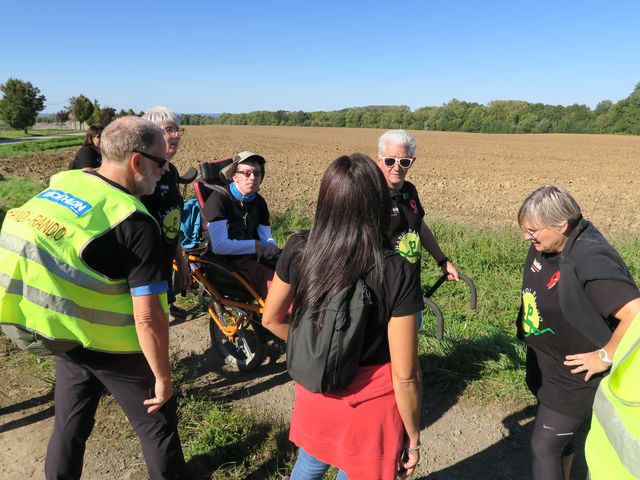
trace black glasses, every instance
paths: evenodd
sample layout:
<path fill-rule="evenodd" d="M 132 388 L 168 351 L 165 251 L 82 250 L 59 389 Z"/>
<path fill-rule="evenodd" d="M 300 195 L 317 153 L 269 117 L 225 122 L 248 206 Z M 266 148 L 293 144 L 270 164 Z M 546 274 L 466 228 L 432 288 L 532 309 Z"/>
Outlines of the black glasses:
<path fill-rule="evenodd" d="M 249 177 L 253 174 L 255 178 L 258 178 L 262 176 L 262 172 L 259 170 L 245 170 L 239 171 L 241 170 L 236 170 L 236 174 L 237 173 L 246 177 L 247 178 L 251 178 Z"/>
<path fill-rule="evenodd" d="M 165 127 L 164 130 L 168 135 L 176 135 L 181 136 L 184 134 L 185 130 L 184 128 L 170 127 Z"/>
<path fill-rule="evenodd" d="M 137 153 L 149 159 L 158 164 L 160 168 L 164 168 L 168 161 L 166 158 L 159 157 L 142 151 L 137 149 L 133 149 L 132 152 Z"/>
<path fill-rule="evenodd" d="M 399 158 L 395 157 L 383 157 L 382 159 L 385 166 L 388 167 L 394 167 L 397 162 L 401 167 L 406 169 L 410 167 L 415 159 L 416 158 L 406 157 Z"/>

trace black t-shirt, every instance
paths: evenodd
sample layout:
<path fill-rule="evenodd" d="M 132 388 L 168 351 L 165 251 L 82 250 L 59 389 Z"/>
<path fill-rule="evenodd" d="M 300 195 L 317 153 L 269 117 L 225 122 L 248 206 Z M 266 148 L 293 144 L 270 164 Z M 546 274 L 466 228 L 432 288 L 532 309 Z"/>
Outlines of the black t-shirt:
<path fill-rule="evenodd" d="M 226 220 L 228 225 L 228 237 L 232 240 L 255 240 L 259 239 L 258 232 L 258 225 L 270 226 L 268 207 L 265 200 L 261 195 L 257 194 L 254 200 L 250 202 L 241 202 L 232 196 L 229 186 L 225 186 L 226 194 L 215 190 L 210 195 L 206 201 L 203 210 L 203 215 L 206 221 L 210 223 L 215 221 Z"/>
<path fill-rule="evenodd" d="M 560 254 L 536 253 L 531 262 L 525 266 L 522 296 L 522 326 L 527 346 L 534 350 L 541 375 L 541 385 L 537 393 L 538 400 L 553 410 L 575 418 L 588 418 L 591 414 L 594 395 L 600 380 L 604 374 L 595 375 L 588 383 L 584 381 L 584 373 L 572 374 L 571 369 L 576 368 L 563 365 L 566 355 L 596 351 L 599 347 L 591 342 L 576 328 L 567 321 L 560 308 L 558 286 L 561 282 L 559 266 Z M 627 283 L 608 280 L 595 280 L 587 283 L 584 287 L 588 297 L 598 312 L 606 319 L 631 300 L 640 296 L 637 289 Z"/>
<path fill-rule="evenodd" d="M 167 278 L 171 279 L 172 266 L 179 240 L 181 217 L 184 201 L 177 184 L 178 174 L 176 167 L 172 164 L 169 164 L 169 171 L 165 172 L 159 181 L 153 194 L 141 197 L 141 200 L 149 212 L 156 220 L 160 224 L 163 252 L 161 257 Z"/>
<path fill-rule="evenodd" d="M 389 190 L 392 202 L 392 212 L 390 222 L 390 243 L 398 253 L 411 263 L 420 267 L 421 250 L 420 231 L 425 212 L 422 206 L 415 186 L 406 180 L 400 190 Z"/>
<path fill-rule="evenodd" d="M 85 145 L 77 152 L 75 156 L 73 161 L 69 164 L 69 170 L 79 169 L 86 168 L 98 168 L 101 164 L 101 155 L 100 151 L 93 146 L 89 145 Z"/>
<path fill-rule="evenodd" d="M 383 310 L 381 315 L 377 314 L 372 316 L 365 332 L 364 346 L 359 365 L 377 365 L 389 362 L 390 358 L 387 330 L 387 325 L 390 318 L 410 315 L 422 311 L 424 307 L 422 294 L 418 280 L 412 265 L 405 261 L 398 255 L 391 255 L 385 258 L 383 287 L 384 299 L 378 306 L 382 305 Z M 276 272 L 279 278 L 295 288 L 298 282 L 298 276 L 300 265 L 300 260 L 305 243 L 303 236 L 295 235 L 289 239 L 281 255 L 276 268 Z"/>
<path fill-rule="evenodd" d="M 90 242 L 81 253 L 81 257 L 90 267 L 112 279 L 127 279 L 130 288 L 134 288 L 153 284 L 166 280 L 166 274 L 158 260 L 161 256 L 162 248 L 158 227 L 155 221 L 146 214 L 135 212 L 122 222 L 106 233 Z M 98 177 L 126 193 L 130 193 L 126 189 L 94 172 L 86 172 Z"/>

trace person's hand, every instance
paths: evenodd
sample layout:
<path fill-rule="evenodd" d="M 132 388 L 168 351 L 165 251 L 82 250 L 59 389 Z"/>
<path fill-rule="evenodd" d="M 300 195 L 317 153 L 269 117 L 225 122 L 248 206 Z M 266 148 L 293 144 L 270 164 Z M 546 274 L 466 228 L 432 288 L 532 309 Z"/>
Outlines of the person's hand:
<path fill-rule="evenodd" d="M 261 241 L 256 239 L 255 243 L 256 255 L 256 260 L 259 261 L 265 254 L 265 247 L 263 247 Z"/>
<path fill-rule="evenodd" d="M 191 287 L 192 281 L 191 269 L 189 265 L 187 256 L 183 254 L 176 255 L 176 263 L 177 269 L 174 273 L 173 284 L 173 288 L 174 292 L 179 292 L 183 290 L 187 290 Z"/>
<path fill-rule="evenodd" d="M 594 351 L 592 352 L 569 355 L 565 357 L 564 365 L 569 366 L 576 367 L 571 370 L 572 375 L 577 373 L 586 372 L 586 374 L 584 378 L 585 382 L 590 380 L 591 377 L 596 374 L 607 370 L 611 366 L 604 363 L 600 358 L 598 351 Z"/>
<path fill-rule="evenodd" d="M 265 258 L 270 259 L 277 255 L 279 252 L 279 250 L 276 244 L 270 243 L 264 248 L 263 255 Z"/>
<path fill-rule="evenodd" d="M 154 413 L 158 410 L 172 397 L 173 393 L 173 388 L 170 380 L 161 380 L 156 378 L 154 391 L 155 397 L 150 399 L 144 400 L 143 404 L 150 407 L 147 410 L 148 413 Z"/>
<path fill-rule="evenodd" d="M 459 279 L 459 272 L 458 270 L 449 259 L 441 268 L 443 273 L 443 274 L 447 275 L 447 280 L 450 281 L 458 281 Z"/>
<path fill-rule="evenodd" d="M 420 458 L 420 450 L 414 450 L 412 451 L 407 451 L 401 456 L 398 475 L 400 479 L 405 479 L 413 474 L 419 462 Z"/>

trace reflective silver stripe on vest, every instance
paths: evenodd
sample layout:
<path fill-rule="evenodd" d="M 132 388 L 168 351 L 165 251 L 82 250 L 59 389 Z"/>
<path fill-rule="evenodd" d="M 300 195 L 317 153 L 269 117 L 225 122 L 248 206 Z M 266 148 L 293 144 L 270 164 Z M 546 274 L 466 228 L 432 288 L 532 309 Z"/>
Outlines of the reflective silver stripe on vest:
<path fill-rule="evenodd" d="M 4 248 L 14 253 L 30 260 L 43 266 L 52 273 L 65 280 L 98 293 L 108 295 L 117 295 L 129 292 L 129 287 L 127 283 L 117 284 L 107 284 L 68 264 L 56 258 L 38 246 L 28 241 L 10 234 L 3 232 L 0 238 L 0 247 Z"/>
<path fill-rule="evenodd" d="M 623 357 L 618 361 L 616 363 L 611 371 L 611 374 L 626 361 L 628 357 L 632 355 L 636 350 L 636 349 L 640 347 L 640 338 L 638 338 L 632 346 L 628 348 Z M 640 406 L 640 402 L 633 402 L 622 399 L 617 395 L 613 392 L 611 393 L 620 401 L 627 405 L 634 406 Z"/>
<path fill-rule="evenodd" d="M 637 478 L 640 478 L 640 439 L 636 438 L 632 433 L 628 431 L 609 399 L 602 390 L 605 386 L 601 386 L 597 391 L 594 402 L 593 409 L 595 416 L 607 435 L 609 442 L 617 454 L 623 466 L 633 475 Z"/>
<path fill-rule="evenodd" d="M 104 311 L 80 306 L 73 301 L 47 293 L 33 286 L 27 284 L 20 280 L 13 279 L 6 274 L 0 273 L 0 286 L 5 288 L 6 293 L 19 295 L 29 301 L 46 309 L 62 314 L 78 318 L 86 321 L 95 324 L 117 327 L 130 325 L 134 325 L 134 319 L 132 315 Z"/>

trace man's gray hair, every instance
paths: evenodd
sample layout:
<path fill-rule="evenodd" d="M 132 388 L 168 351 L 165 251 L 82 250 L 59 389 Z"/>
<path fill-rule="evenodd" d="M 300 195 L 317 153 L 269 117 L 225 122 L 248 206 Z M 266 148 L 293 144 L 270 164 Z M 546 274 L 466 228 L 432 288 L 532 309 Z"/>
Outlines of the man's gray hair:
<path fill-rule="evenodd" d="M 148 120 L 134 116 L 124 116 L 109 123 L 102 133 L 100 147 L 103 159 L 109 161 L 119 164 L 125 165 L 134 149 L 149 152 L 163 140 L 163 130 L 157 125 Z"/>
<path fill-rule="evenodd" d="M 378 141 L 378 155 L 384 155 L 387 145 L 391 145 L 403 148 L 409 157 L 414 157 L 416 150 L 416 139 L 404 130 L 399 129 L 395 130 L 389 130 L 380 137 Z"/>
<path fill-rule="evenodd" d="M 565 224 L 577 220 L 581 214 L 581 210 L 579 205 L 569 192 L 563 188 L 552 185 L 544 185 L 528 195 L 522 204 L 518 212 L 518 222 L 521 227 L 525 220 L 530 223 L 532 228 L 537 229 L 547 227 L 561 227 Z"/>
<path fill-rule="evenodd" d="M 170 124 L 180 125 L 180 118 L 178 114 L 167 108 L 162 106 L 158 106 L 150 109 L 144 114 L 143 118 L 149 120 L 157 125 L 163 127 Z"/>

